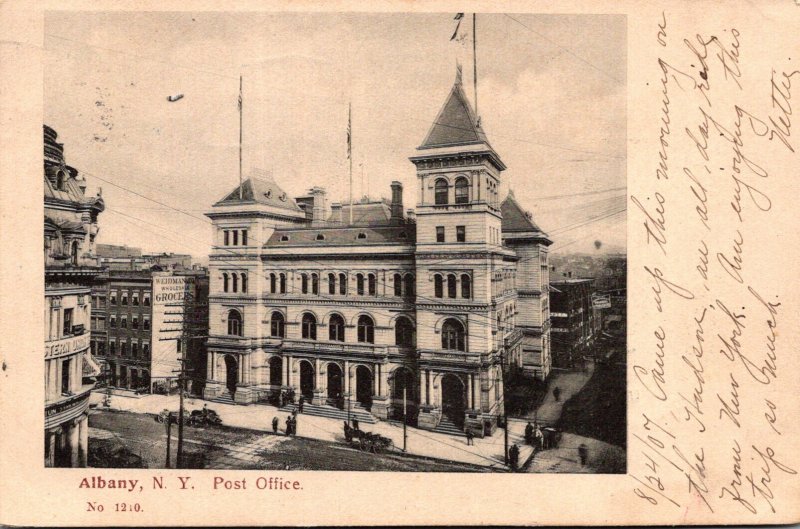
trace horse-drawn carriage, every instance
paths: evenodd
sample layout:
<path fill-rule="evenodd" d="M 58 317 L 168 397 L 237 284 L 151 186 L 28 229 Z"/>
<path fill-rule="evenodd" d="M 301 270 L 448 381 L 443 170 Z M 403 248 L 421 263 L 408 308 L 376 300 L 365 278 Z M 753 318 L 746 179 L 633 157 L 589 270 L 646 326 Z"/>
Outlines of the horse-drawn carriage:
<path fill-rule="evenodd" d="M 393 441 L 389 438 L 382 436 L 379 434 L 375 434 L 350 427 L 348 423 L 344 421 L 344 433 L 346 441 L 352 446 L 362 451 L 378 454 L 393 448 Z"/>

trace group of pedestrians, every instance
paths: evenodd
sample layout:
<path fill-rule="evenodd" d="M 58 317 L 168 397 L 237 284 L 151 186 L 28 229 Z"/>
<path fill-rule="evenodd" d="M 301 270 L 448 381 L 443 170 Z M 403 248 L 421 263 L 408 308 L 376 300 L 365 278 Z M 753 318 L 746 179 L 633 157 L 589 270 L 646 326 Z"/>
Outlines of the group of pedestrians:
<path fill-rule="evenodd" d="M 287 416 L 285 423 L 285 434 L 288 436 L 297 435 L 297 413 L 295 410 L 293 413 Z M 276 415 L 272 420 L 272 429 L 274 434 L 279 434 L 279 420 Z"/>

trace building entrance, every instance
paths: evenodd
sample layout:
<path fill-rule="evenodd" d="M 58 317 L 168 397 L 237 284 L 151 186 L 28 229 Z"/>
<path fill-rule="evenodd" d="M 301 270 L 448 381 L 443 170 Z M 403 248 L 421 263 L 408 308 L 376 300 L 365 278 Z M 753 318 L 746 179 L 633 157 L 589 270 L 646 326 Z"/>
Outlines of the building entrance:
<path fill-rule="evenodd" d="M 329 363 L 327 367 L 327 397 L 330 403 L 340 408 L 343 408 L 343 401 L 342 397 L 343 391 L 343 382 L 342 371 L 338 364 L 334 363 Z"/>
<path fill-rule="evenodd" d="M 359 365 L 356 369 L 356 400 L 364 407 L 369 410 L 371 408 L 372 400 L 372 393 L 373 379 L 371 371 L 367 367 Z"/>
<path fill-rule="evenodd" d="M 224 359 L 226 368 L 226 387 L 233 398 L 235 394 L 238 380 L 238 361 L 231 355 L 225 355 Z"/>
<path fill-rule="evenodd" d="M 464 421 L 464 416 L 466 408 L 465 390 L 464 385 L 460 378 L 455 375 L 447 374 L 442 377 L 441 387 L 442 395 L 442 409 L 443 415 L 458 427 L 463 429 Z"/>
<path fill-rule="evenodd" d="M 306 361 L 300 361 L 300 392 L 304 397 L 306 402 L 311 402 L 313 398 L 313 391 L 315 386 L 314 379 L 315 376 L 314 369 L 310 362 Z"/>

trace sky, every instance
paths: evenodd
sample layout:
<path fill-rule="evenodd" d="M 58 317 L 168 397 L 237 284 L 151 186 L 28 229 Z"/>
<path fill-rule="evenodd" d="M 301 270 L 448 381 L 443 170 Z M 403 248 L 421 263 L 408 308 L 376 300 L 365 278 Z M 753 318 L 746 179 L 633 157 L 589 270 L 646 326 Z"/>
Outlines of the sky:
<path fill-rule="evenodd" d="M 405 207 L 415 207 L 417 186 L 414 166 L 408 161 L 422 141 L 454 83 L 457 62 L 463 65 L 464 87 L 474 106 L 471 14 L 464 17 L 459 33 L 467 38 L 450 40 L 457 25 L 453 14 L 158 12 L 48 12 L 45 17 L 45 122 L 57 130 L 68 163 L 82 172 L 93 195 L 101 186 L 106 207 L 96 242 L 208 256 L 212 227 L 203 213 L 239 184 L 239 75 L 243 77 L 243 164 L 245 179 L 252 167 L 267 169 L 290 196 L 299 196 L 312 186 L 326 187 L 329 203 L 347 200 L 349 179 L 346 151 L 347 104 L 352 104 L 354 196 L 390 197 L 390 181 L 403 182 Z M 553 251 L 596 253 L 626 249 L 626 19 L 615 15 L 560 15 L 478 14 L 477 23 L 478 110 L 489 141 L 508 167 L 502 175 L 501 197 L 511 188 L 518 202 L 533 213 L 535 222 L 554 239 Z M 184 94 L 178 102 L 168 102 L 168 95 Z"/>

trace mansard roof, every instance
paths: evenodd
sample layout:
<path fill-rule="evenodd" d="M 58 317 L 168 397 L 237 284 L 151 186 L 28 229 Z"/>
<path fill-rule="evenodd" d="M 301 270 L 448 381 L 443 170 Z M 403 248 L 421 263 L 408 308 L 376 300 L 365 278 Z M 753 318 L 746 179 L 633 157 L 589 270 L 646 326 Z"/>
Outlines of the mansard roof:
<path fill-rule="evenodd" d="M 501 205 L 501 213 L 502 217 L 501 228 L 504 235 L 508 234 L 531 235 L 538 236 L 552 243 L 547 236 L 534 222 L 531 215 L 526 212 L 516 200 L 514 196 L 513 191 L 509 190 L 509 194 L 504 200 Z"/>
<path fill-rule="evenodd" d="M 390 224 L 391 220 L 391 213 L 390 206 L 383 200 L 378 201 L 363 201 L 353 204 L 353 225 L 371 225 L 369 226 Z M 328 217 L 327 221 L 332 223 L 337 222 L 343 225 L 350 224 L 350 203 L 341 205 L 341 219 L 339 219 L 339 214 L 332 212 Z"/>
<path fill-rule="evenodd" d="M 425 139 L 418 149 L 426 149 L 459 145 L 482 144 L 489 145 L 488 139 L 480 124 L 479 120 L 466 97 L 460 79 L 457 79 L 448 97 L 431 127 Z"/>
<path fill-rule="evenodd" d="M 253 170 L 250 177 L 243 181 L 241 186 L 237 186 L 221 200 L 215 203 L 214 206 L 221 206 L 243 204 L 259 204 L 266 205 L 295 212 L 303 212 L 293 199 L 289 197 L 287 193 L 280 188 L 271 175 L 263 171 Z"/>
<path fill-rule="evenodd" d="M 263 247 L 303 247 L 364 246 L 393 244 L 400 245 L 414 245 L 416 240 L 416 224 L 409 223 L 397 226 L 381 226 L 377 227 L 355 226 L 342 227 L 334 226 L 313 227 L 293 229 L 276 229 Z"/>

